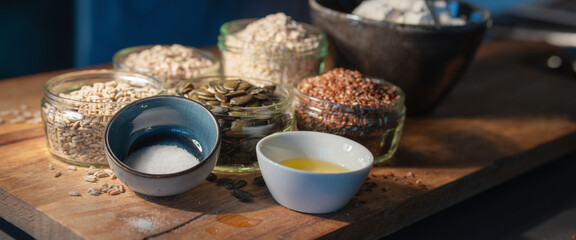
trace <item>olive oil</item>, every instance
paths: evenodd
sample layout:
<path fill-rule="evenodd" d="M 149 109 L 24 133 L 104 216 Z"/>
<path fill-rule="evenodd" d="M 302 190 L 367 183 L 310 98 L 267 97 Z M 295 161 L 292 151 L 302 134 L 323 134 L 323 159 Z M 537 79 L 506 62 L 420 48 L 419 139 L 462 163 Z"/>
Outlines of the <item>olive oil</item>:
<path fill-rule="evenodd" d="M 339 173 L 349 171 L 349 169 L 334 163 L 326 161 L 314 159 L 306 158 L 295 158 L 293 159 L 285 160 L 279 163 L 282 165 L 301 170 L 320 173 Z"/>

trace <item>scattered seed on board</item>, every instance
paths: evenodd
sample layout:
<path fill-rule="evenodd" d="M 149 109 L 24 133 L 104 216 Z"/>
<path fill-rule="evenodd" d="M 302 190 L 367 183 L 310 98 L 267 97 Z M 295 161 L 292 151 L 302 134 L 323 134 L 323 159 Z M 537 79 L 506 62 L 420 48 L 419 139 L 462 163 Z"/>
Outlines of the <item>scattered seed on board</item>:
<path fill-rule="evenodd" d="M 76 166 L 68 166 L 68 169 L 74 171 L 78 170 L 77 169 Z"/>
<path fill-rule="evenodd" d="M 95 182 L 97 181 L 97 177 L 93 175 L 89 175 L 89 176 L 84 177 L 84 180 L 88 182 Z"/>
<path fill-rule="evenodd" d="M 54 166 L 51 164 L 48 165 L 49 170 L 54 170 Z"/>
<path fill-rule="evenodd" d="M 82 195 L 78 192 L 74 191 L 71 191 L 67 194 L 70 196 L 80 196 Z"/>
<path fill-rule="evenodd" d="M 211 173 L 207 176 L 206 180 L 208 181 L 215 182 L 218 178 L 216 174 L 212 173 Z"/>
<path fill-rule="evenodd" d="M 228 184 L 233 181 L 231 178 L 221 178 L 215 181 L 215 182 L 217 186 L 224 186 Z"/>
<path fill-rule="evenodd" d="M 123 192 L 119 189 L 114 189 L 107 192 L 110 196 L 112 196 L 117 195 Z"/>
<path fill-rule="evenodd" d="M 258 186 L 265 186 L 265 182 L 262 176 L 257 176 L 259 177 L 255 177 L 253 180 L 253 183 Z"/>
<path fill-rule="evenodd" d="M 105 172 L 99 172 L 95 175 L 99 178 L 103 178 L 111 176 L 107 173 Z"/>
<path fill-rule="evenodd" d="M 98 169 L 93 166 L 90 166 L 90 167 L 86 169 L 86 172 L 89 174 L 87 175 L 92 175 L 98 171 Z"/>
<path fill-rule="evenodd" d="M 242 202 L 253 202 L 255 197 L 254 195 L 246 191 L 239 189 L 236 189 L 232 190 L 232 195 L 238 199 Z"/>
<path fill-rule="evenodd" d="M 57 178 L 61 176 L 63 174 L 59 171 L 57 171 L 54 175 L 55 178 Z"/>
<path fill-rule="evenodd" d="M 99 189 L 89 188 L 88 193 L 91 195 L 95 196 L 99 196 L 101 194 L 101 190 Z"/>
<path fill-rule="evenodd" d="M 237 189 L 244 187 L 248 183 L 244 180 L 240 179 L 236 179 L 227 184 L 226 187 L 228 190 Z"/>

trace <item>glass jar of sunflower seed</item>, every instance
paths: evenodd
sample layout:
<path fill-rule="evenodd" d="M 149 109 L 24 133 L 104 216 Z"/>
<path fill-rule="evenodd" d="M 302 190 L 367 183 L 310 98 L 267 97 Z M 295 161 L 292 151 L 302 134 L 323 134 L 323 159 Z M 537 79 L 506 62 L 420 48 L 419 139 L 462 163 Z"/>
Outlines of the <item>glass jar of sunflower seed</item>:
<path fill-rule="evenodd" d="M 43 88 L 43 98 L 41 104 L 41 114 L 44 124 L 46 138 L 49 151 L 57 158 L 68 163 L 84 166 L 94 166 L 99 167 L 108 165 L 105 155 L 104 141 L 103 137 L 105 128 L 110 118 L 122 107 L 136 100 L 147 97 L 166 93 L 166 86 L 164 82 L 154 77 L 137 73 L 125 72 L 107 69 L 100 70 L 87 70 L 67 73 L 55 77 L 47 81 Z"/>
<path fill-rule="evenodd" d="M 292 130 L 293 122 L 293 116 L 291 107 L 292 101 L 292 93 L 282 85 L 270 81 L 251 78 L 228 76 L 209 76 L 192 79 L 180 84 L 176 89 L 177 94 L 197 101 L 206 106 L 218 119 L 222 133 L 222 144 L 220 156 L 215 167 L 215 171 L 230 172 L 246 172 L 259 170 L 255 148 L 258 141 L 262 138 L 273 133 Z"/>
<path fill-rule="evenodd" d="M 113 55 L 113 64 L 114 68 L 123 71 L 134 72 L 151 75 L 165 82 L 169 93 L 174 93 L 174 89 L 179 82 L 196 77 L 216 75 L 220 74 L 220 60 L 209 51 L 179 44 L 174 44 L 170 45 L 147 45 L 130 47 L 120 50 Z"/>

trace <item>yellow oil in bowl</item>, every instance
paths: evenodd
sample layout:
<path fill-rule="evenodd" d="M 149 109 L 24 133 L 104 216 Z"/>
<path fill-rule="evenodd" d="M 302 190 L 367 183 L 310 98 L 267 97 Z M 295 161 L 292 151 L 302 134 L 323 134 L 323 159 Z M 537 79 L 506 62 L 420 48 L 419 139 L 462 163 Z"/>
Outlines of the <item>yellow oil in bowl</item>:
<path fill-rule="evenodd" d="M 282 165 L 293 168 L 306 171 L 321 173 L 338 173 L 350 171 L 350 170 L 344 167 L 334 163 L 326 161 L 314 159 L 306 158 L 293 158 L 295 159 L 290 159 L 279 162 Z"/>

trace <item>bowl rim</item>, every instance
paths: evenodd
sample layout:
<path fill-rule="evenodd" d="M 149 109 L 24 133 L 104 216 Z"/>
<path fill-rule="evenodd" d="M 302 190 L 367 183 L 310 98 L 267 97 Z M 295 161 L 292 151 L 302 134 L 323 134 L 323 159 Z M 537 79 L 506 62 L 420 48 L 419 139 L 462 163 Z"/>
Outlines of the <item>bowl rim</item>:
<path fill-rule="evenodd" d="M 195 101 L 183 97 L 171 95 L 163 95 L 161 96 L 155 96 L 142 99 L 133 102 L 127 105 L 115 113 L 106 126 L 105 133 L 104 131 L 105 149 L 106 153 L 115 166 L 116 166 L 131 174 L 147 178 L 170 178 L 185 175 L 202 167 L 210 162 L 206 159 L 211 159 L 218 160 L 214 158 L 214 156 L 220 148 L 222 136 L 218 122 L 215 116 L 203 105 Z M 158 99 L 175 99 L 179 101 L 187 101 L 199 107 L 210 115 L 218 132 L 216 140 L 216 144 L 204 159 L 200 159 L 199 163 L 190 168 L 178 172 L 162 174 L 145 173 L 145 172 L 138 171 L 128 166 L 114 154 L 109 146 L 109 132 L 113 121 L 119 117 L 120 113 L 130 108 L 143 102 L 152 101 Z"/>
<path fill-rule="evenodd" d="M 310 175 L 330 176 L 345 175 L 359 173 L 367 169 L 371 169 L 375 159 L 373 154 L 363 145 L 351 139 L 338 135 L 329 133 L 314 131 L 290 131 L 286 132 L 281 132 L 272 134 L 267 136 L 263 138 L 258 142 L 256 146 L 257 156 L 260 155 L 265 156 L 265 159 L 261 160 L 271 163 L 274 167 L 277 167 L 283 170 L 299 174 Z M 271 138 L 276 138 L 281 135 L 321 135 L 341 139 L 345 141 L 352 142 L 356 144 L 360 147 L 371 156 L 368 164 L 357 169 L 347 171 L 343 172 L 333 173 L 328 173 L 314 172 L 302 170 L 282 165 L 278 162 L 271 159 L 264 154 L 261 150 L 263 146 L 264 142 Z M 260 161 L 260 158 L 257 159 Z"/>
<path fill-rule="evenodd" d="M 485 25 L 490 26 L 492 22 L 492 18 L 490 12 L 486 9 L 477 5 L 458 0 L 445 0 L 448 1 L 457 2 L 477 11 L 481 12 L 483 17 L 481 21 L 469 22 L 462 26 L 440 25 L 442 26 L 409 24 L 404 24 L 387 21 L 381 21 L 365 18 L 349 13 L 339 11 L 325 6 L 319 3 L 318 0 L 308 0 L 310 8 L 311 6 L 311 11 L 317 10 L 320 14 L 334 16 L 338 18 L 343 18 L 351 21 L 360 22 L 370 25 L 394 27 L 398 27 L 418 31 L 418 30 L 425 31 L 444 31 L 448 32 L 453 31 L 458 31 L 477 28 Z"/>

